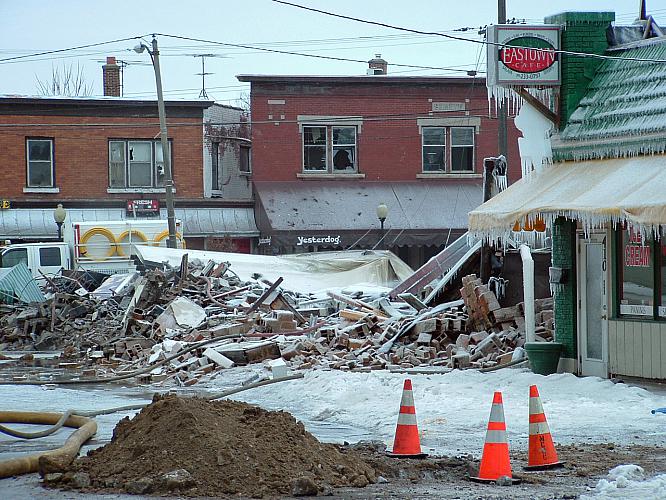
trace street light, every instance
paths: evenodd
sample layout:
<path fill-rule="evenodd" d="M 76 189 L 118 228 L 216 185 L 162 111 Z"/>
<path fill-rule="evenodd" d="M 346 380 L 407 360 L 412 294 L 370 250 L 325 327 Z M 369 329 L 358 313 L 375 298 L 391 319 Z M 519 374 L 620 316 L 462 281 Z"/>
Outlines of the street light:
<path fill-rule="evenodd" d="M 388 213 L 388 208 L 384 203 L 380 203 L 377 207 L 376 212 L 381 225 L 381 229 L 383 230 L 384 228 L 384 223 L 387 217 Z"/>
<path fill-rule="evenodd" d="M 158 103 L 158 109 L 160 128 L 160 132 L 163 155 L 165 175 L 165 193 L 167 209 L 168 229 L 169 234 L 167 242 L 167 248 L 177 248 L 176 231 L 173 191 L 173 183 L 171 165 L 171 159 L 167 135 L 166 121 L 160 70 L 159 61 L 159 51 L 156 37 L 153 34 L 152 45 L 152 51 L 146 44 L 142 43 L 134 47 L 134 51 L 139 54 L 147 51 L 151 57 L 155 75 Z"/>
<path fill-rule="evenodd" d="M 67 213 L 62 204 L 59 203 L 53 213 L 53 217 L 58 229 L 58 240 L 62 242 L 62 225 L 66 219 Z"/>

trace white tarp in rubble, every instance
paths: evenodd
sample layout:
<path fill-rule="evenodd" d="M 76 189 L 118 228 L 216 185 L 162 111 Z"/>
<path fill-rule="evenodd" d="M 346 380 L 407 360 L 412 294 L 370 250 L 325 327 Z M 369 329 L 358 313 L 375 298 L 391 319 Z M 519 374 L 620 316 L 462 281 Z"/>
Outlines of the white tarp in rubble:
<path fill-rule="evenodd" d="M 330 288 L 364 284 L 369 284 L 389 287 L 409 276 L 414 271 L 390 251 L 349 251 L 313 253 L 278 256 L 271 256 L 192 250 L 172 249 L 145 246 L 138 249 L 141 257 L 145 261 L 160 263 L 166 262 L 173 267 L 179 266 L 183 255 L 187 252 L 190 263 L 197 259 L 204 264 L 210 260 L 220 263 L 229 261 L 232 271 L 245 281 L 250 280 L 256 272 L 263 278 L 274 282 L 279 276 L 284 278 L 283 287 L 289 289 L 306 293 Z"/>
<path fill-rule="evenodd" d="M 541 217 L 548 222 L 559 216 L 581 221 L 586 230 L 608 223 L 627 222 L 644 231 L 651 231 L 666 223 L 666 156 L 643 156 L 591 161 L 558 163 L 533 172 L 469 213 L 469 231 L 473 236 L 494 239 L 508 235 L 516 221 Z"/>

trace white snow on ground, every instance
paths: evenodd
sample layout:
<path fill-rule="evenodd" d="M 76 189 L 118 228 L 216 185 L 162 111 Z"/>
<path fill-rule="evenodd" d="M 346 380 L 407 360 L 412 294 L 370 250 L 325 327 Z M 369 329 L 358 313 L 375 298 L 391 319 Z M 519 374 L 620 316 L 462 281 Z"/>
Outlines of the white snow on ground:
<path fill-rule="evenodd" d="M 628 500 L 632 499 L 641 500 L 662 499 L 666 498 L 666 475 L 659 475 L 649 479 L 645 479 L 644 474 L 644 470 L 639 466 L 630 464 L 617 466 L 609 472 L 606 479 L 601 479 L 588 495 L 581 495 L 581 500 L 606 499 L 623 499 Z"/>
<path fill-rule="evenodd" d="M 527 449 L 529 385 L 537 384 L 548 422 L 556 444 L 612 442 L 618 444 L 665 444 L 666 440 L 663 432 L 666 415 L 651 415 L 650 410 L 664 405 L 666 396 L 660 397 L 642 389 L 594 377 L 578 378 L 570 374 L 539 376 L 525 369 L 506 369 L 484 374 L 474 371 L 456 371 L 439 375 L 412 375 L 417 418 L 424 448 L 435 453 L 448 454 L 470 453 L 481 455 L 494 390 L 502 391 L 510 446 L 516 449 Z M 305 379 L 273 385 L 239 394 L 237 398 L 269 408 L 287 410 L 307 424 L 320 422 L 355 429 L 368 438 L 380 439 L 391 445 L 395 429 L 403 382 L 409 376 L 379 371 L 364 373 L 315 370 L 306 373 Z M 340 435 L 338 440 L 353 441 L 355 436 Z"/>

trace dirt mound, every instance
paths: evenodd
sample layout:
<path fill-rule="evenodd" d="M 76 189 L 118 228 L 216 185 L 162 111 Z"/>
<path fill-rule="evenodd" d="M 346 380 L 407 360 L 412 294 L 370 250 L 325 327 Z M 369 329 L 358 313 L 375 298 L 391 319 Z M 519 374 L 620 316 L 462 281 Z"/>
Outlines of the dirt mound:
<path fill-rule="evenodd" d="M 231 401 L 212 401 L 169 395 L 155 398 L 152 403 L 132 419 L 125 418 L 117 424 L 110 443 L 75 461 L 63 480 L 67 486 L 98 490 L 123 490 L 130 493 L 160 493 L 177 491 L 179 495 L 198 496 L 240 495 L 247 496 L 273 496 L 281 494 L 318 494 L 330 487 L 349 486 L 363 487 L 377 479 L 374 469 L 362 460 L 359 453 L 319 442 L 290 413 L 269 411 L 243 403 Z"/>

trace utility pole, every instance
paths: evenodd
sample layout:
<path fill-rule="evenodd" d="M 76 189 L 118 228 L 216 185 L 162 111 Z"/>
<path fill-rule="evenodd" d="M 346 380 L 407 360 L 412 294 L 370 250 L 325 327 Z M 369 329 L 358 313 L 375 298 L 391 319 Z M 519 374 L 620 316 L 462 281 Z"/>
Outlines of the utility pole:
<path fill-rule="evenodd" d="M 159 62 L 158 42 L 155 36 L 153 36 L 152 43 L 152 54 L 156 83 L 158 102 L 158 109 L 160 128 L 160 132 L 164 164 L 165 172 L 165 191 L 167 210 L 168 229 L 169 233 L 167 244 L 167 248 L 177 248 L 176 229 L 174 204 L 173 189 L 173 182 L 171 166 L 171 159 L 167 133 L 165 110 Z"/>
<path fill-rule="evenodd" d="M 508 159 L 507 132 L 507 111 L 506 104 L 503 100 L 500 104 L 498 111 L 498 145 L 499 155 L 502 155 Z M 506 0 L 498 0 L 498 24 L 506 24 Z"/>

